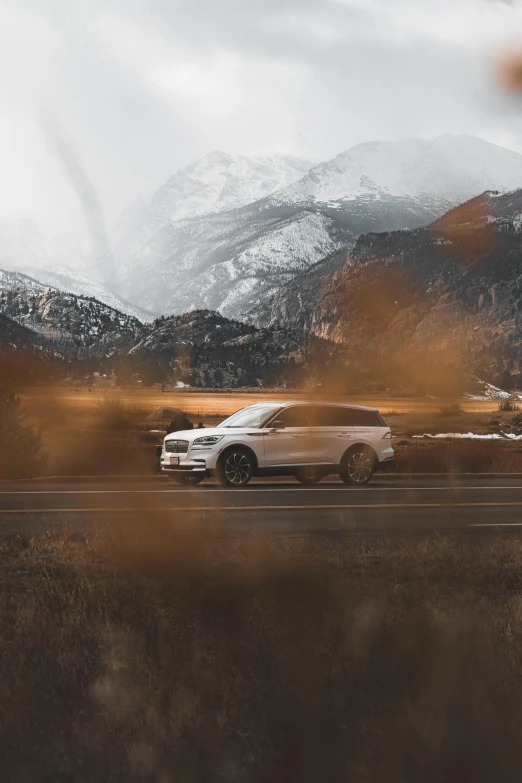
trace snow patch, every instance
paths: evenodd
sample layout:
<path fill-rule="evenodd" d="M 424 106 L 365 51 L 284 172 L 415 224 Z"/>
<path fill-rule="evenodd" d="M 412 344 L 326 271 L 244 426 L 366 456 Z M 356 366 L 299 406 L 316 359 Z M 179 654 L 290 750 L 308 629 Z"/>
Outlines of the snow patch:
<path fill-rule="evenodd" d="M 482 387 L 482 392 L 479 394 L 464 393 L 464 398 L 469 400 L 480 401 L 486 401 L 502 399 L 507 399 L 512 396 L 510 392 L 507 392 L 487 382 L 483 381 L 479 383 Z"/>
<path fill-rule="evenodd" d="M 479 434 L 469 432 L 467 433 L 449 433 L 427 434 L 413 436 L 413 438 L 420 439 L 450 439 L 473 440 L 522 440 L 522 435 L 517 435 L 513 433 L 502 433 Z"/>

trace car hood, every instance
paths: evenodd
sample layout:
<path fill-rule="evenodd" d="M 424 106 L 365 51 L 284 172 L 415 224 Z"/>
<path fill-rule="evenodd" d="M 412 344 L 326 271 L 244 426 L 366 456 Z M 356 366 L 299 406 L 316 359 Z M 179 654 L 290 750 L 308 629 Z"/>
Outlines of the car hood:
<path fill-rule="evenodd" d="M 250 432 L 258 432 L 259 430 L 255 428 L 224 428 L 216 427 L 214 428 L 205 428 L 182 431 L 171 433 L 165 437 L 166 440 L 177 440 L 177 439 L 193 441 L 197 438 L 202 437 L 216 435 L 221 435 L 244 434 Z"/>

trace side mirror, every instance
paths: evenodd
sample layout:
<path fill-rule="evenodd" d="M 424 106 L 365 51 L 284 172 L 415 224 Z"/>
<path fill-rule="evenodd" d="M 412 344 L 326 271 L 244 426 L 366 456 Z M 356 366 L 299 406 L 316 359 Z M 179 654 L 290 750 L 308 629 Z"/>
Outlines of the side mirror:
<path fill-rule="evenodd" d="M 285 423 L 281 420 L 276 420 L 271 423 L 271 429 L 275 430 L 276 429 L 285 429 Z"/>

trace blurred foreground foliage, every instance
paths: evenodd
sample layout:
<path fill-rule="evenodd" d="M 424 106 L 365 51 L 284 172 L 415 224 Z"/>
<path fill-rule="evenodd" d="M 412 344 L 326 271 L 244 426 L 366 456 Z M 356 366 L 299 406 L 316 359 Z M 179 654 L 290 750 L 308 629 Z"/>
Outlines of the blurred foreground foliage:
<path fill-rule="evenodd" d="M 437 783 L 441 781 L 517 781 L 522 760 L 522 542 L 517 536 L 501 537 L 402 534 L 345 538 L 255 537 L 224 538 L 192 519 L 190 526 L 145 509 L 140 513 L 103 521 L 85 538 L 74 519 L 59 538 L 13 538 L 0 541 L 0 634 L 4 648 L 0 661 L 0 779 L 8 781 L 76 781 L 143 781 L 203 783 L 226 780 L 241 783 L 342 783 Z"/>
<path fill-rule="evenodd" d="M 20 399 L 11 387 L 0 385 L 0 479 L 11 478 L 19 478 L 37 475 L 41 470 L 45 462 L 42 452 L 42 445 L 41 432 L 37 429 L 28 425 L 26 419 Z"/>

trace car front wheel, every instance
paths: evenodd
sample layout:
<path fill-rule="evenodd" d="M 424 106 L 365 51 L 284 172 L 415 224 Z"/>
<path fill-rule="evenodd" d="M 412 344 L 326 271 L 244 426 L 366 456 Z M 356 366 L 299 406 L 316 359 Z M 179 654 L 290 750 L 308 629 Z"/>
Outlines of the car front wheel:
<path fill-rule="evenodd" d="M 372 477 L 375 469 L 375 459 L 371 453 L 362 449 L 356 449 L 347 455 L 341 467 L 340 476 L 343 482 L 348 485 L 364 485 L 368 483 Z"/>
<path fill-rule="evenodd" d="M 224 486 L 237 488 L 247 485 L 252 477 L 254 468 L 253 459 L 247 451 L 240 448 L 233 448 L 223 454 L 218 464 L 216 474 L 219 482 Z"/>

